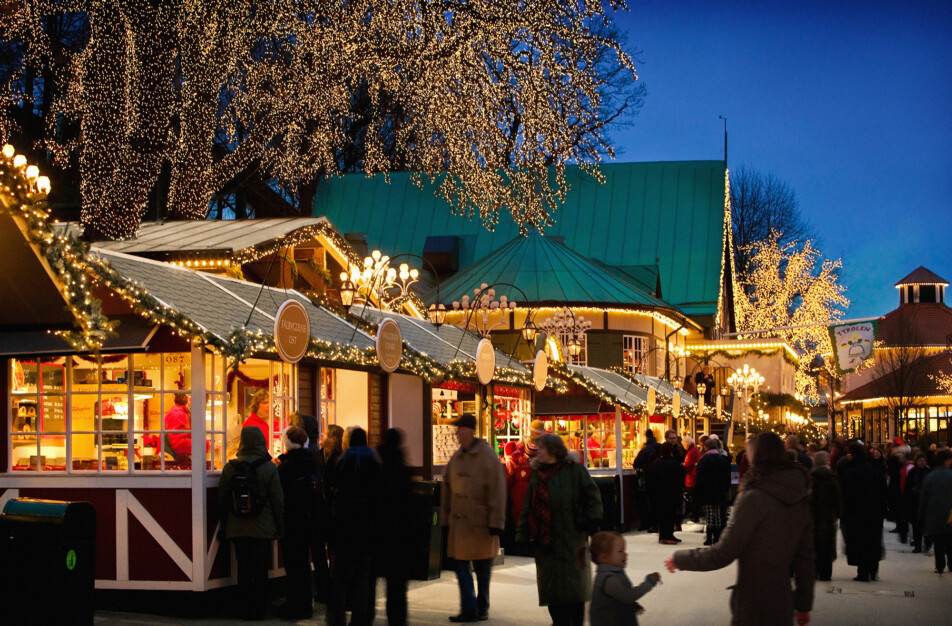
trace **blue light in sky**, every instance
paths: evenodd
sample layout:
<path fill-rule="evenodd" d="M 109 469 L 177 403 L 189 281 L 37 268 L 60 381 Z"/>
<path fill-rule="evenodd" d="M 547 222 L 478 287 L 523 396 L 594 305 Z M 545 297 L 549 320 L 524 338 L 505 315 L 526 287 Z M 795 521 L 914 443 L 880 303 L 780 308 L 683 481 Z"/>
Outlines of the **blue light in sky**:
<path fill-rule="evenodd" d="M 946 279 L 952 279 L 952 86 L 952 2 L 897 1 L 776 3 L 674 0 L 631 0 L 628 13 L 616 14 L 616 20 L 628 36 L 630 49 L 639 49 L 637 70 L 648 91 L 645 105 L 630 128 L 613 132 L 620 162 L 723 159 L 723 115 L 728 121 L 730 169 L 745 165 L 788 182 L 796 192 L 802 213 L 816 227 L 826 256 L 844 261 L 843 281 L 852 304 L 847 317 L 879 316 L 898 306 L 895 282 L 922 264 Z"/>

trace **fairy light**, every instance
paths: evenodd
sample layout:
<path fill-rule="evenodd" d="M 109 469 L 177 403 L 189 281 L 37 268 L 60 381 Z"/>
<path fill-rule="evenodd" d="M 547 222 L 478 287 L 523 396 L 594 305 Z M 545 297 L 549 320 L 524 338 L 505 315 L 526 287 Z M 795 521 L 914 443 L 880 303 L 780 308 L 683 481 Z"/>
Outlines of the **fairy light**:
<path fill-rule="evenodd" d="M 374 5 L 372 19 L 348 3 L 324 3 L 318 16 L 294 3 L 267 3 L 267 11 L 242 0 L 181 2 L 95 3 L 88 6 L 90 38 L 83 50 L 58 50 L 66 59 L 52 77 L 59 83 L 52 109 L 65 120 L 80 120 L 82 141 L 60 141 L 50 124 L 45 143 L 59 161 L 79 152 L 83 224 L 106 237 L 119 238 L 134 235 L 163 162 L 170 162 L 169 208 L 171 218 L 203 218 L 214 194 L 253 163 L 288 190 L 319 172 L 341 174 L 341 152 L 354 146 L 355 127 L 360 124 L 360 168 L 365 172 L 416 171 L 416 180 L 435 182 L 456 213 L 479 217 L 489 229 L 497 224 L 499 210 L 509 210 L 521 228 L 549 226 L 568 189 L 564 164 L 577 163 L 600 179 L 595 163 L 613 155 L 601 108 L 619 73 L 637 79 L 632 59 L 603 30 L 612 23 L 602 3 L 547 0 L 525 3 L 445 4 L 431 11 L 399 2 Z M 74 4 L 45 1 L 14 4 L 3 20 L 8 39 L 24 41 L 21 67 L 12 68 L 11 75 L 48 70 L 52 46 L 44 20 L 74 9 Z M 212 158 L 217 144 L 234 148 L 225 158 Z M 10 95 L 32 103 L 35 94 L 19 92 Z M 275 51 L 265 50 L 263 42 L 274 42 Z"/>
<path fill-rule="evenodd" d="M 816 354 L 833 353 L 827 326 L 839 319 L 851 301 L 844 295 L 845 287 L 840 284 L 838 274 L 842 266 L 842 261 L 823 260 L 813 241 L 781 243 L 777 232 L 773 231 L 768 239 L 754 244 L 750 274 L 740 278 L 741 288 L 735 291 L 739 337 L 744 338 L 743 331 L 766 328 L 795 327 L 775 332 L 782 340 L 800 354 L 795 375 L 795 389 L 805 395 L 816 395 L 816 382 L 810 365 Z"/>

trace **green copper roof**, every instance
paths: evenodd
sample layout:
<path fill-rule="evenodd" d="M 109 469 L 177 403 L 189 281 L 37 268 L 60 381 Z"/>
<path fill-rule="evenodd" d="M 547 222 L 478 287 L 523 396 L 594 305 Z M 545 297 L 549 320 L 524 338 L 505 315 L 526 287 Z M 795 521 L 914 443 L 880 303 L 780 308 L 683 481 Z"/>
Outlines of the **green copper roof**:
<path fill-rule="evenodd" d="M 440 297 L 445 302 L 457 301 L 464 295 L 472 297 L 481 284 L 508 283 L 521 289 L 529 303 L 553 301 L 569 305 L 599 305 L 603 306 L 642 305 L 654 308 L 673 308 L 666 303 L 654 297 L 640 288 L 635 280 L 620 278 L 625 274 L 613 275 L 556 240 L 534 232 L 526 236 L 518 237 L 469 267 L 462 270 L 440 285 Z M 524 305 L 522 293 L 502 287 L 497 287 L 496 292 Z M 428 303 L 436 298 L 434 290 L 428 296 Z"/>
<path fill-rule="evenodd" d="M 572 167 L 566 174 L 571 188 L 563 206 L 554 215 L 555 225 L 546 229 L 546 235 L 564 237 L 566 245 L 580 255 L 615 267 L 657 266 L 660 276 L 662 298 L 690 315 L 712 315 L 717 311 L 724 237 L 725 185 L 725 164 L 721 161 L 688 161 L 682 162 L 614 163 L 600 166 L 606 182 L 601 184 Z M 409 173 L 391 173 L 389 185 L 383 176 L 368 177 L 359 174 L 330 179 L 320 186 L 313 207 L 314 216 L 326 216 L 341 233 L 364 233 L 371 249 L 378 248 L 390 256 L 401 253 L 423 254 L 426 236 L 460 236 L 460 268 L 465 267 L 495 251 L 518 236 L 518 228 L 506 211 L 501 212 L 494 232 L 487 231 L 477 218 L 470 220 L 453 214 L 431 185 L 414 186 Z"/>

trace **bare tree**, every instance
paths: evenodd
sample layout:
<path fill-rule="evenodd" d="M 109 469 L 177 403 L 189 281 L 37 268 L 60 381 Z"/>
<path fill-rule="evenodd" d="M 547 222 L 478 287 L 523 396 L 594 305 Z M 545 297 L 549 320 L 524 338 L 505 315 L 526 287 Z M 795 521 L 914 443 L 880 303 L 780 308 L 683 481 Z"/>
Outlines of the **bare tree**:
<path fill-rule="evenodd" d="M 925 397 L 934 393 L 935 383 L 930 375 L 931 371 L 923 343 L 912 322 L 900 306 L 888 327 L 879 329 L 883 339 L 876 344 L 874 363 L 871 370 L 874 377 L 877 393 L 883 397 L 891 415 L 897 422 L 908 409 L 923 405 Z"/>
<path fill-rule="evenodd" d="M 773 232 L 778 233 L 778 242 L 781 246 L 794 241 L 817 240 L 814 229 L 801 215 L 794 190 L 785 182 L 770 174 L 765 175 L 743 165 L 730 174 L 730 194 L 733 242 L 735 247 L 735 265 L 739 275 L 750 271 L 750 265 L 755 253 L 754 244 L 767 241 Z"/>

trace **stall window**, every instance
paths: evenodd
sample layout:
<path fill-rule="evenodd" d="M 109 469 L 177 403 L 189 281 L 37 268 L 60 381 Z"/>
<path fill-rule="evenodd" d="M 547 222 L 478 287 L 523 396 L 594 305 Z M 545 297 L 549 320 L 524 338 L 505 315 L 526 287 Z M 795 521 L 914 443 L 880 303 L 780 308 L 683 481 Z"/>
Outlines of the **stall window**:
<path fill-rule="evenodd" d="M 456 429 L 452 422 L 465 413 L 469 413 L 478 416 L 475 387 L 463 384 L 443 387 L 433 387 L 432 392 L 432 411 L 433 465 L 445 465 L 459 446 L 455 435 Z"/>
<path fill-rule="evenodd" d="M 522 389 L 495 386 L 492 401 L 493 410 L 492 415 L 491 428 L 493 436 L 492 444 L 501 457 L 505 454 L 506 443 L 521 441 L 527 432 L 531 417 L 531 404 L 528 398 L 528 392 Z"/>
<path fill-rule="evenodd" d="M 623 335 L 623 363 L 624 371 L 629 374 L 641 373 L 642 374 L 648 374 L 646 359 L 648 352 L 648 340 L 646 337 L 631 335 Z"/>
<path fill-rule="evenodd" d="M 231 396 L 227 415 L 233 416 L 225 420 L 227 426 L 225 430 L 228 435 L 226 458 L 236 457 L 242 427 L 252 414 L 253 399 L 259 391 L 267 391 L 268 402 L 260 404 L 255 415 L 266 423 L 270 435 L 268 439 L 269 450 L 274 454 L 281 452 L 280 439 L 282 431 L 289 425 L 289 418 L 296 405 L 294 394 L 297 384 L 297 371 L 295 367 L 283 362 L 260 359 L 248 359 L 236 370 L 228 372 L 228 391 Z"/>
<path fill-rule="evenodd" d="M 337 423 L 336 414 L 336 383 L 335 370 L 330 368 L 320 368 L 320 404 L 322 433 L 325 432 L 328 425 Z"/>
<path fill-rule="evenodd" d="M 630 468 L 637 452 L 636 446 L 639 435 L 638 423 L 633 417 L 623 414 L 622 423 L 622 442 L 616 441 L 615 421 L 616 417 L 614 413 L 586 415 L 570 415 L 554 417 L 542 417 L 546 431 L 555 433 L 562 437 L 568 449 L 575 452 L 588 469 L 615 468 L 619 451 L 622 456 L 622 467 Z"/>

